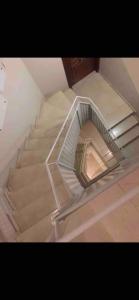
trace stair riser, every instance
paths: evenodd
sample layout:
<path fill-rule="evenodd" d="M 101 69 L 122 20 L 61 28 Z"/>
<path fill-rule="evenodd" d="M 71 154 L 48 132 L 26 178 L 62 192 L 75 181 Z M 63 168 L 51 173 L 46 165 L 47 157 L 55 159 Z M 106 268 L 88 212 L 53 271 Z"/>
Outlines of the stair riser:
<path fill-rule="evenodd" d="M 31 151 L 24 151 L 20 159 L 17 163 L 16 167 L 19 168 L 21 168 L 27 166 L 36 164 L 45 162 L 45 160 L 46 160 L 51 148 L 50 149 L 41 153 L 38 153 L 37 150 Z"/>

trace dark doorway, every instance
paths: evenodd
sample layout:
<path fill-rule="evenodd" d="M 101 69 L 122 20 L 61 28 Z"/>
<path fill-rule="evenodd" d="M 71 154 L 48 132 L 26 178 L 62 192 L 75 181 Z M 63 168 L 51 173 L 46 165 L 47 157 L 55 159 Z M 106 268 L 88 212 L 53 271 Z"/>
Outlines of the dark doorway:
<path fill-rule="evenodd" d="M 72 87 L 75 83 L 79 81 L 93 71 L 98 71 L 99 69 L 99 58 L 62 58 L 65 71 L 67 78 L 69 86 L 70 87 Z"/>

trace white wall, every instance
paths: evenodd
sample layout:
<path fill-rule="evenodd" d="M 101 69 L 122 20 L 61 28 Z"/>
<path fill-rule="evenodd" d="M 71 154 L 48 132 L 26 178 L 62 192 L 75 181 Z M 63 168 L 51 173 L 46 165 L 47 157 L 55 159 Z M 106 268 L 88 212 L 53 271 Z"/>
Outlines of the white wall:
<path fill-rule="evenodd" d="M 6 166 L 11 157 L 15 152 L 24 133 L 26 132 L 30 125 L 34 123 L 37 114 L 38 114 L 41 103 L 43 99 L 43 95 L 31 76 L 23 62 L 20 58 L 4 58 L 0 60 L 5 64 L 6 68 L 6 80 L 4 96 L 8 99 L 8 104 L 6 116 L 3 129 L 0 133 L 0 173 Z"/>
<path fill-rule="evenodd" d="M 101 58 L 100 61 L 100 72 L 104 77 L 110 81 L 117 91 L 126 98 L 129 103 L 134 107 L 138 114 L 139 116 L 139 58 Z"/>
<path fill-rule="evenodd" d="M 0 243 L 3 242 L 5 242 L 5 240 L 0 230 Z"/>
<path fill-rule="evenodd" d="M 59 90 L 63 90 L 67 88 L 69 86 L 68 85 L 63 65 L 62 60 L 61 58 L 22 58 L 23 61 L 32 75 L 37 84 L 40 88 L 42 92 L 45 96 L 49 95 Z"/>
<path fill-rule="evenodd" d="M 139 93 L 139 58 L 122 58 L 122 59 L 127 70 L 129 74 L 129 75 L 133 81 L 136 88 Z"/>

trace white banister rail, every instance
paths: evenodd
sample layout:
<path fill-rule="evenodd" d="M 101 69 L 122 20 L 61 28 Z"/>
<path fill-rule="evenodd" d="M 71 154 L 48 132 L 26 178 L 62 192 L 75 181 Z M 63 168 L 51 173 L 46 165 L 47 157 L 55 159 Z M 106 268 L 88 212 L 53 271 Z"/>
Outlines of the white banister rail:
<path fill-rule="evenodd" d="M 57 166 L 60 165 L 75 172 L 74 166 L 75 154 L 79 136 L 80 128 L 90 117 L 90 108 L 91 110 L 91 120 L 95 122 L 96 126 L 101 130 L 102 134 L 106 134 L 105 138 L 106 142 L 111 143 L 113 140 L 108 131 L 108 127 L 101 112 L 91 98 L 79 96 L 76 97 L 63 123 L 51 149 L 45 163 L 48 175 L 51 185 L 53 193 L 54 198 L 56 203 L 56 206 L 59 212 L 64 209 L 61 206 L 61 202 L 57 193 L 57 186 L 56 188 L 50 165 L 53 164 Z M 57 156 L 53 159 L 53 152 L 58 143 L 58 151 Z M 118 148 L 118 147 L 112 144 L 112 149 L 116 154 L 119 159 L 120 155 L 116 153 Z M 64 136 L 62 136 L 62 142 L 61 140 L 61 136 L 64 132 Z M 65 210 L 68 205 L 65 205 Z M 67 127 L 66 132 L 65 129 L 66 125 Z"/>

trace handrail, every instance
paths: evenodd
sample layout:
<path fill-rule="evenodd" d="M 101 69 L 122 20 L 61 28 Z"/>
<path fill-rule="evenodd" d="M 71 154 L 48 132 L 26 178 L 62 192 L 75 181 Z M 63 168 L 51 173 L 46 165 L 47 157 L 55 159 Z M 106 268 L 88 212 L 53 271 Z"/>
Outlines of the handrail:
<path fill-rule="evenodd" d="M 66 135 L 64 139 L 64 141 L 58 156 L 57 163 L 60 163 L 60 157 L 64 148 L 66 139 L 67 139 L 69 133 L 75 118 L 76 114 L 78 111 L 79 105 L 83 104 L 87 105 L 91 104 L 91 106 L 93 109 L 93 110 L 96 114 L 98 118 L 98 120 L 100 116 L 100 121 L 102 122 L 104 127 L 106 127 L 106 130 L 108 130 L 107 126 L 101 112 L 100 111 L 96 106 L 92 99 L 91 99 L 87 97 L 83 97 L 79 96 L 79 99 L 87 99 L 87 100 L 89 103 L 81 101 L 79 101 L 76 107 L 76 109 L 73 116 L 71 123 L 67 131 Z M 72 107 L 70 110 L 71 113 L 72 109 Z M 78 100 L 78 98 L 75 99 Z M 67 118 L 66 122 L 68 120 Z M 80 121 L 79 124 L 80 126 Z M 101 121 L 103 120 L 103 122 Z M 75 102 L 74 103 L 75 105 Z M 99 116 L 98 115 L 99 113 Z"/>
<path fill-rule="evenodd" d="M 109 129 L 107 124 L 106 123 L 106 122 L 101 112 L 94 102 L 92 98 L 86 97 L 82 97 L 80 98 L 86 99 L 91 102 L 91 103 L 95 109 L 94 110 L 96 113 L 100 115 L 100 120 L 101 118 L 106 128 Z M 81 102 L 79 103 L 88 104 L 85 102 Z"/>
<path fill-rule="evenodd" d="M 63 123 L 59 132 L 56 138 L 52 147 L 51 148 L 46 160 L 46 164 L 48 162 L 54 148 L 64 128 L 67 122 L 73 108 L 76 103 L 79 99 L 85 99 L 90 102 L 93 106 L 95 112 L 100 115 L 100 119 L 102 119 L 104 124 L 107 129 L 108 129 L 108 127 L 104 118 L 98 107 L 97 107 L 92 98 L 80 96 L 76 96 L 74 101 L 73 102 L 69 111 L 66 118 Z M 80 101 L 80 103 L 88 104 L 88 103 Z"/>
<path fill-rule="evenodd" d="M 64 209 L 65 211 L 69 205 L 69 204 L 64 205 L 62 208 L 60 202 L 59 197 L 57 194 L 56 188 L 53 177 L 51 173 L 50 166 L 52 163 L 57 165 L 58 167 L 58 164 L 62 163 L 62 160 L 60 163 L 60 158 L 62 151 L 64 148 L 65 143 L 73 123 L 75 119 L 75 117 L 79 107 L 79 105 L 83 104 L 87 105 L 91 107 L 97 122 L 97 118 L 99 121 L 99 127 L 101 128 L 102 132 L 106 130 L 108 136 L 104 138 L 108 140 L 113 140 L 108 131 L 108 127 L 106 123 L 102 114 L 92 99 L 88 97 L 76 96 L 76 97 L 64 121 L 56 138 L 53 145 L 50 150 L 49 154 L 46 160 L 46 167 L 48 175 L 51 185 L 54 197 L 59 213 Z M 72 113 L 73 114 L 71 119 L 68 125 L 68 128 L 64 134 L 64 143 L 62 140 L 62 143 L 60 151 L 58 150 L 59 151 L 58 156 L 53 162 L 49 162 L 49 160 L 53 151 L 59 140 L 61 135 L 63 132 L 71 114 Z M 67 168 L 70 168 L 70 164 L 68 167 L 65 163 L 63 166 Z M 86 118 L 88 113 L 85 109 L 85 116 Z M 71 165 L 71 171 L 76 172 L 74 171 Z M 75 106 L 75 111 L 73 110 L 74 108 Z M 82 193 L 82 195 L 80 197 L 84 195 Z"/>
<path fill-rule="evenodd" d="M 59 153 L 58 157 L 57 162 L 59 162 L 61 154 L 63 150 L 65 142 L 70 131 L 72 125 L 74 121 L 74 119 L 76 115 L 76 113 L 78 109 L 79 104 L 78 102 L 77 108 L 74 113 L 71 123 L 67 131 L 65 138 L 63 142 L 63 144 Z"/>

